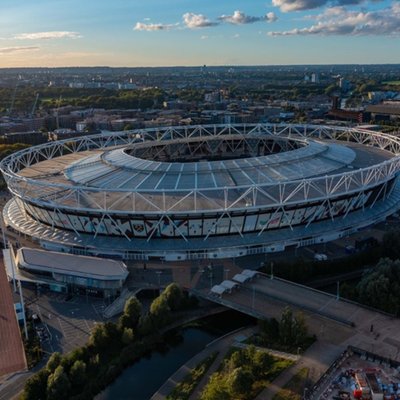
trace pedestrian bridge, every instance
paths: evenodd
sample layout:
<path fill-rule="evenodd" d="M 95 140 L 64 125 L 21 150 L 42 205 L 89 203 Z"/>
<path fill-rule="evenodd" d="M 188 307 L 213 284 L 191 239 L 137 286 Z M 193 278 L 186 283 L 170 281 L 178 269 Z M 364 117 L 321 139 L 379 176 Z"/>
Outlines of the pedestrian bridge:
<path fill-rule="evenodd" d="M 219 285 L 215 285 L 212 289 L 192 289 L 193 294 L 260 319 L 271 318 L 271 305 L 283 307 L 288 305 L 295 309 L 301 310 L 308 314 L 317 315 L 354 328 L 360 320 L 360 316 L 365 313 L 375 313 L 374 311 L 347 300 L 341 299 L 337 296 L 278 278 L 260 273 L 249 274 L 244 271 L 238 278 L 223 282 Z M 242 275 L 247 276 L 245 280 Z"/>

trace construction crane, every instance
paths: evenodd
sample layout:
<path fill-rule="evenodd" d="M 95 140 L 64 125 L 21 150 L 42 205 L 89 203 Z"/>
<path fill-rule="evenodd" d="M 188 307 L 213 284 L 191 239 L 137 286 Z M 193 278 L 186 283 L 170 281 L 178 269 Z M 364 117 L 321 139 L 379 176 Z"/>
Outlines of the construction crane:
<path fill-rule="evenodd" d="M 35 114 L 36 109 L 39 98 L 39 93 L 36 93 L 36 95 L 34 103 L 31 111 L 30 115 L 31 119 Z"/>

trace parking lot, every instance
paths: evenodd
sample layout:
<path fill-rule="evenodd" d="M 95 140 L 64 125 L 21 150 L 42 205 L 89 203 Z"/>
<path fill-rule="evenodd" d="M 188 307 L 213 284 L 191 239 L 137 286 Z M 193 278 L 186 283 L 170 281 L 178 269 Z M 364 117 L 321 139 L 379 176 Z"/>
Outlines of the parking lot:
<path fill-rule="evenodd" d="M 101 299 L 82 296 L 74 296 L 49 292 L 39 295 L 30 289 L 25 289 L 24 292 L 26 304 L 30 312 L 37 315 L 42 323 L 35 324 L 42 333 L 37 333 L 41 338 L 42 346 L 45 353 L 50 353 L 57 351 L 64 353 L 72 350 L 77 347 L 81 346 L 87 342 L 91 330 L 96 323 L 103 322 L 103 318 L 102 314 L 107 304 Z"/>

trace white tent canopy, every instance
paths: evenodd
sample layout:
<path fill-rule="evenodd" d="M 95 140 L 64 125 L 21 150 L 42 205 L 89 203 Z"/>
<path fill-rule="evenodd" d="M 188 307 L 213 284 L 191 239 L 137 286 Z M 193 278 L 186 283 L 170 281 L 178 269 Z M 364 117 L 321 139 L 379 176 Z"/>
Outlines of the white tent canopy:
<path fill-rule="evenodd" d="M 225 293 L 227 289 L 224 287 L 220 285 L 216 285 L 212 287 L 211 292 L 212 294 L 216 294 L 220 296 L 224 293 Z"/>
<path fill-rule="evenodd" d="M 257 271 L 246 269 L 242 271 L 241 274 L 248 276 L 251 278 L 253 278 L 258 275 Z"/>
<path fill-rule="evenodd" d="M 230 280 L 226 280 L 224 281 L 219 285 L 222 286 L 230 291 L 238 286 L 238 283 L 234 282 Z"/>
<path fill-rule="evenodd" d="M 236 274 L 233 278 L 233 280 L 239 283 L 244 283 L 250 280 L 251 278 L 249 276 L 242 274 Z"/>

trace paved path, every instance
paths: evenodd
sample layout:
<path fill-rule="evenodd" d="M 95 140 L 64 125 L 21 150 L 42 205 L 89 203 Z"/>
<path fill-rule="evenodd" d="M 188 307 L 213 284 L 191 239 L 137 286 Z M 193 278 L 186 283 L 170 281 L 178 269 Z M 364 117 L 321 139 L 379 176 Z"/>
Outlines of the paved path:
<path fill-rule="evenodd" d="M 256 400 L 269 400 L 273 399 L 274 395 L 278 393 L 281 388 L 285 386 L 298 371 L 303 368 L 309 368 L 309 381 L 316 382 L 334 361 L 337 357 L 338 352 L 342 348 L 325 342 L 317 341 L 302 355 L 299 361 L 284 371 L 256 397 Z"/>
<path fill-rule="evenodd" d="M 201 362 L 215 352 L 219 353 L 216 359 L 206 374 L 208 376 L 217 369 L 227 351 L 230 347 L 237 339 L 238 336 L 243 337 L 247 337 L 251 336 L 256 328 L 246 328 L 235 331 L 209 344 L 206 348 L 191 359 L 174 373 L 151 398 L 151 400 L 158 400 L 165 399 L 178 383 L 182 381 L 192 369 L 196 367 Z M 202 387 L 203 381 L 206 382 L 205 377 L 203 377 L 191 398 L 197 399 Z"/>
<path fill-rule="evenodd" d="M 26 380 L 33 375 L 33 372 L 29 371 L 27 372 L 19 373 L 11 376 L 5 381 L 0 384 L 0 400 L 4 400 L 19 399 L 22 391 L 25 385 Z"/>

